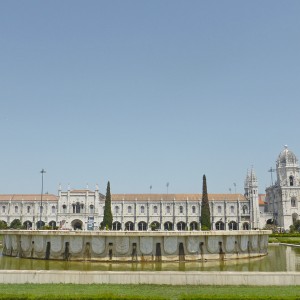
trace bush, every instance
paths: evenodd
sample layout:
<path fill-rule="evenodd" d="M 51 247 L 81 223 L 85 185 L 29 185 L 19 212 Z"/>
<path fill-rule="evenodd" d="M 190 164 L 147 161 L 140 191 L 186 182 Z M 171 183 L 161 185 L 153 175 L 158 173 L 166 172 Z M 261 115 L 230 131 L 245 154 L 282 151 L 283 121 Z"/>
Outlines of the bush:
<path fill-rule="evenodd" d="M 14 229 L 22 229 L 22 225 L 19 219 L 14 219 L 11 223 L 9 227 L 9 228 Z"/>
<path fill-rule="evenodd" d="M 0 229 L 2 230 L 3 229 L 7 229 L 8 227 L 6 222 L 4 221 L 0 221 Z"/>

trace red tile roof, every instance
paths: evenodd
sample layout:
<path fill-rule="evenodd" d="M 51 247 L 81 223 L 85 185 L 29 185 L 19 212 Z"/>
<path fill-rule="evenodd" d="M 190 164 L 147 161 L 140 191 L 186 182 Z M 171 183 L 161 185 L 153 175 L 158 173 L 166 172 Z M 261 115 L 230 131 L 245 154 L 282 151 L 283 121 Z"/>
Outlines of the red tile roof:
<path fill-rule="evenodd" d="M 265 205 L 266 204 L 265 200 L 266 196 L 266 194 L 259 194 L 259 205 Z"/>
<path fill-rule="evenodd" d="M 41 194 L 0 194 L 0 201 L 41 201 Z M 58 201 L 58 196 L 51 194 L 43 194 L 43 200 L 48 201 Z"/>

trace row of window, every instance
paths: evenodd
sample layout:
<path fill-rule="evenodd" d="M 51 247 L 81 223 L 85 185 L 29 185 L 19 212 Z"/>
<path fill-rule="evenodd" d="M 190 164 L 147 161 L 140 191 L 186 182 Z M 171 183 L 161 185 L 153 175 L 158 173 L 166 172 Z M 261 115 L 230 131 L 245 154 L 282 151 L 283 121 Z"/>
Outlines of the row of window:
<path fill-rule="evenodd" d="M 247 205 L 242 206 L 242 210 L 243 214 L 247 214 L 248 213 L 248 209 Z M 119 214 L 120 212 L 120 208 L 119 206 L 115 206 L 115 214 Z M 132 213 L 132 206 L 128 206 L 127 209 L 127 213 L 130 214 Z M 234 206 L 230 206 L 230 213 L 234 214 L 235 212 L 235 208 Z M 141 214 L 145 213 L 145 207 L 143 206 L 140 207 L 140 212 Z M 179 206 L 179 213 L 181 213 L 181 215 L 184 211 L 184 207 L 183 206 Z M 153 206 L 153 213 L 158 213 L 158 208 L 157 206 Z M 222 207 L 220 206 L 217 207 L 217 212 L 220 213 L 222 213 Z M 170 206 L 167 206 L 166 209 L 166 213 L 170 213 L 171 209 Z M 192 213 L 196 213 L 196 206 L 192 206 Z"/>
<path fill-rule="evenodd" d="M 83 213 L 84 211 L 84 204 L 82 204 L 78 202 L 76 204 L 72 204 L 72 212 L 75 213 Z M 89 213 L 94 214 L 95 212 L 95 210 L 94 205 L 89 205 Z M 67 213 L 67 206 L 65 205 L 62 206 L 63 212 L 63 213 Z"/>
<path fill-rule="evenodd" d="M 176 224 L 174 224 L 171 222 L 165 222 L 162 227 L 161 224 L 155 221 L 151 223 L 149 227 L 150 227 L 151 230 L 163 230 L 167 231 L 176 229 L 180 231 L 187 230 L 199 230 L 199 224 L 196 222 L 191 222 L 189 225 L 189 229 L 186 223 L 181 221 Z M 137 230 L 142 231 L 148 230 L 148 225 L 146 222 L 142 221 L 137 224 Z M 131 231 L 136 230 L 135 225 L 133 222 L 129 221 L 124 224 L 125 226 L 125 230 Z M 231 230 L 238 230 L 238 223 L 234 221 L 232 221 L 228 223 L 228 229 Z M 215 229 L 218 230 L 225 230 L 225 223 L 221 221 L 220 221 L 215 224 Z M 112 230 L 122 230 L 122 226 L 120 222 L 117 221 L 113 223 Z M 245 230 L 249 230 L 250 226 L 248 222 L 244 222 L 242 225 L 242 229 Z"/>
<path fill-rule="evenodd" d="M 27 206 L 26 211 L 29 215 L 30 212 L 31 214 L 32 208 L 31 206 Z M 14 209 L 14 213 L 17 213 L 15 214 L 19 213 L 19 206 L 15 206 Z M 53 206 L 51 207 L 51 211 L 53 214 L 56 213 L 56 208 L 57 207 Z M 2 213 L 6 213 L 7 206 L 6 208 L 6 206 L 2 206 Z M 43 207 L 41 205 L 40 207 L 40 211 L 43 211 Z"/>
<path fill-rule="evenodd" d="M 72 205 L 72 212 L 75 213 L 79 213 L 83 212 L 84 206 L 83 204 L 77 203 Z M 248 208 L 245 204 L 242 208 L 243 215 L 248 213 Z M 94 205 L 89 205 L 89 210 L 90 214 L 95 212 Z M 292 207 L 296 207 L 296 199 L 292 197 L 291 204 Z M 120 212 L 120 208 L 119 206 L 115 206 L 115 214 L 119 214 Z M 140 213 L 143 214 L 145 213 L 145 207 L 141 205 L 140 209 Z M 156 214 L 158 213 L 158 208 L 157 206 L 153 206 L 153 213 Z M 130 214 L 132 213 L 132 206 L 128 206 L 127 209 L 127 213 Z M 235 212 L 235 208 L 234 206 L 230 206 L 230 213 L 234 214 Z M 171 213 L 171 207 L 167 205 L 166 209 L 166 213 Z M 67 213 L 67 206 L 63 204 L 62 209 L 63 207 L 63 213 Z M 184 208 L 183 206 L 179 206 L 179 213 L 183 213 L 184 212 Z M 221 206 L 217 206 L 217 211 L 218 213 L 222 213 L 222 208 Z M 19 213 L 19 207 L 15 205 L 14 210 L 15 213 Z M 52 205 L 51 210 L 52 213 L 56 213 L 56 207 Z M 31 213 L 32 206 L 27 206 L 27 213 Z M 2 213 L 6 213 L 6 206 L 2 206 Z M 192 213 L 196 213 L 196 206 L 192 206 Z M 41 207 L 42 212 L 43 211 L 43 207 Z"/>
<path fill-rule="evenodd" d="M 115 214 L 119 214 L 120 212 L 120 208 L 119 206 L 115 206 Z M 156 214 L 158 213 L 158 208 L 157 206 L 153 206 L 153 213 Z M 127 213 L 131 214 L 132 212 L 132 206 L 128 206 L 127 209 Z M 142 206 L 140 208 L 140 213 L 143 214 L 145 213 L 145 208 L 146 207 Z M 166 213 L 171 213 L 171 208 L 172 207 L 168 206 L 166 208 Z M 183 213 L 184 209 L 183 206 L 179 206 L 179 213 Z M 196 207 L 194 206 L 192 206 L 192 213 L 196 213 Z M 104 211 L 104 206 L 103 209 Z"/>

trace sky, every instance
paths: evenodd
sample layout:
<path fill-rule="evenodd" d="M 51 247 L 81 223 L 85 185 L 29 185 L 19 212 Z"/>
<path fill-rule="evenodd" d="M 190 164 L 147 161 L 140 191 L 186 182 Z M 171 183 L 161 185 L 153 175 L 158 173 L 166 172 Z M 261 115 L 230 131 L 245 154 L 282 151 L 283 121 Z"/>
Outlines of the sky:
<path fill-rule="evenodd" d="M 64 1 L 0 0 L 0 194 L 41 193 L 41 170 L 45 168 L 43 192 L 57 194 L 59 183 L 65 191 L 68 185 L 73 189 L 95 189 L 96 183 L 104 195 L 109 180 L 112 193 L 150 193 L 167 193 L 202 193 L 202 175 L 206 174 L 209 193 L 242 193 L 247 170 L 253 167 L 258 178 L 260 194 L 271 184 L 269 169 L 276 166 L 276 160 L 285 144 L 300 158 L 299 116 L 300 107 L 300 1 L 253 0 L 249 1 L 185 1 L 167 0 L 137 1 Z"/>

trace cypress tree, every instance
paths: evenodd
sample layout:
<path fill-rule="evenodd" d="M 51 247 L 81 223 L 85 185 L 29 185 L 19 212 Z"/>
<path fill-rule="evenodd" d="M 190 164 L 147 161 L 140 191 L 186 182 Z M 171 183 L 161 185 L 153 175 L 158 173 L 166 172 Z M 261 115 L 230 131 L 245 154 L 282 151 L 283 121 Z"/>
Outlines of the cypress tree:
<path fill-rule="evenodd" d="M 206 177 L 207 176 L 203 175 L 203 190 L 202 195 L 201 214 L 201 230 L 211 230 L 210 213 L 210 209 L 208 200 L 207 187 L 206 181 Z"/>
<path fill-rule="evenodd" d="M 111 208 L 111 198 L 110 187 L 110 183 L 108 180 L 107 186 L 105 202 L 105 206 L 104 213 L 103 221 L 101 224 L 101 229 L 107 229 L 111 230 L 112 226 L 113 218 Z"/>

